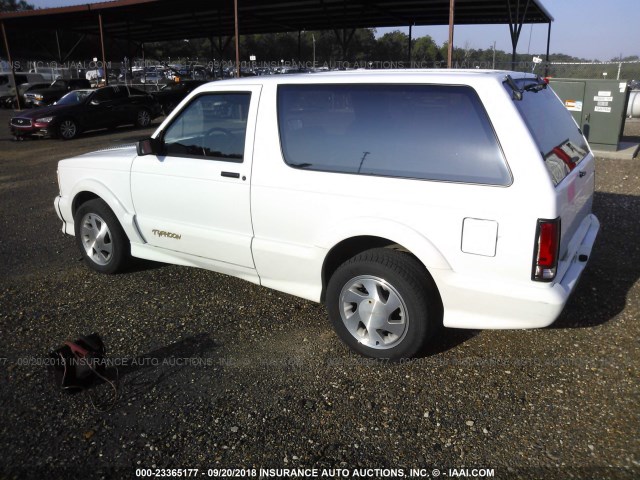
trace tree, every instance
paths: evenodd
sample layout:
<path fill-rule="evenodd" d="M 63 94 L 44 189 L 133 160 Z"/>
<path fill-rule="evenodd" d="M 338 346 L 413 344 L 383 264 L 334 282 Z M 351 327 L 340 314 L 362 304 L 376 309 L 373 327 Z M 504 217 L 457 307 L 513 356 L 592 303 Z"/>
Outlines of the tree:
<path fill-rule="evenodd" d="M 0 12 L 24 11 L 25 10 L 33 10 L 35 7 L 24 0 L 0 0 Z"/>
<path fill-rule="evenodd" d="M 428 66 L 433 66 L 433 62 L 438 61 L 438 47 L 431 36 L 427 35 L 413 41 L 412 48 L 412 61 L 415 62 L 429 64 Z"/>
<path fill-rule="evenodd" d="M 395 62 L 406 61 L 408 54 L 408 45 L 409 39 L 408 35 L 396 29 L 395 31 L 384 34 L 383 36 L 377 39 L 376 52 L 376 61 Z"/>

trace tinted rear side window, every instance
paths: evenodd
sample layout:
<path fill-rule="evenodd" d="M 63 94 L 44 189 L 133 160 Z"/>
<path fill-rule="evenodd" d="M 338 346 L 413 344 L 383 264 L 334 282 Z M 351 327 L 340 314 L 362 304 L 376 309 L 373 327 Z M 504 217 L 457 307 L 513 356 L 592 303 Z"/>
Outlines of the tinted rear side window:
<path fill-rule="evenodd" d="M 476 93 L 472 88 L 463 86 L 412 85 L 281 85 L 278 89 L 278 117 L 282 149 L 286 163 L 292 167 L 345 173 L 499 185 L 511 184 L 511 177 L 487 115 Z"/>
<path fill-rule="evenodd" d="M 539 90 L 535 89 L 523 91 L 521 100 L 513 100 L 516 106 L 536 142 L 552 180 L 555 185 L 559 184 L 588 153 L 587 142 L 567 109 L 551 89 L 547 87 Z M 527 79 L 516 79 L 515 81 L 520 89 L 532 83 L 532 78 Z"/>

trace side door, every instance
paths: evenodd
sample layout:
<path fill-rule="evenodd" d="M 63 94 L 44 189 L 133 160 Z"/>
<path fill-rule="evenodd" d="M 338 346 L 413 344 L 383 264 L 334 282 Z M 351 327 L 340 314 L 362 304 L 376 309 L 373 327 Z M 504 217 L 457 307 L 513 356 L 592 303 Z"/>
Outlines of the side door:
<path fill-rule="evenodd" d="M 124 86 L 113 86 L 113 97 L 111 110 L 112 112 L 112 121 L 111 125 L 121 125 L 128 124 L 135 120 L 135 115 L 134 111 L 135 107 L 130 99 L 128 87 Z"/>
<path fill-rule="evenodd" d="M 95 91 L 90 98 L 88 107 L 84 114 L 82 121 L 84 130 L 88 130 L 105 127 L 117 124 L 118 113 L 115 109 L 115 96 L 114 87 L 103 87 Z"/>
<path fill-rule="evenodd" d="M 254 134 L 261 86 L 244 86 L 240 88 L 218 87 L 215 92 L 208 92 L 195 96 L 156 137 L 161 154 L 139 156 L 133 162 L 131 174 L 131 188 L 138 226 L 147 243 L 156 247 L 214 260 L 246 268 L 255 268 L 251 251 L 253 232 L 250 208 L 250 189 Z"/>

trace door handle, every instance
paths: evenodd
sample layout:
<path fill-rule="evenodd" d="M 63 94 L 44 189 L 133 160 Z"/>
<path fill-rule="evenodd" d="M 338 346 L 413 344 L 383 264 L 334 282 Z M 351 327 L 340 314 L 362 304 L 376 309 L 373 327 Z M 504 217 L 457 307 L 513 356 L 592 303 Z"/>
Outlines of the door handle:
<path fill-rule="evenodd" d="M 222 177 L 235 178 L 240 178 L 240 174 L 236 172 L 232 172 L 222 171 L 221 174 Z"/>
<path fill-rule="evenodd" d="M 587 172 L 583 170 L 580 170 L 579 173 L 579 177 L 581 178 L 585 176 Z"/>

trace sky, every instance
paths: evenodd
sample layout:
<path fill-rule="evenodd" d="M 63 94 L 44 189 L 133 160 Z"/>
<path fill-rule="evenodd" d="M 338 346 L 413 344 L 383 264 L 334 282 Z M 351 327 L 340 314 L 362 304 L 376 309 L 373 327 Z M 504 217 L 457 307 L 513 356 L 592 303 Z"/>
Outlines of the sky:
<path fill-rule="evenodd" d="M 632 55 L 640 55 L 640 0 L 537 0 L 544 5 L 554 18 L 551 31 L 551 53 L 562 53 L 586 59 L 604 61 Z M 454 46 L 461 47 L 468 45 L 472 48 L 481 49 L 491 48 L 495 40 L 497 49 L 511 52 L 511 44 L 508 25 L 502 25 L 482 26 L 455 26 Z M 517 53 L 544 54 L 546 50 L 547 24 L 537 24 L 523 26 L 517 50 Z M 448 26 L 438 27 L 413 27 L 413 38 L 430 34 L 439 45 L 448 39 Z M 97 0 L 30 0 L 29 3 L 42 8 L 92 3 Z M 399 29 L 408 33 L 408 27 L 378 29 L 378 34 Z"/>

